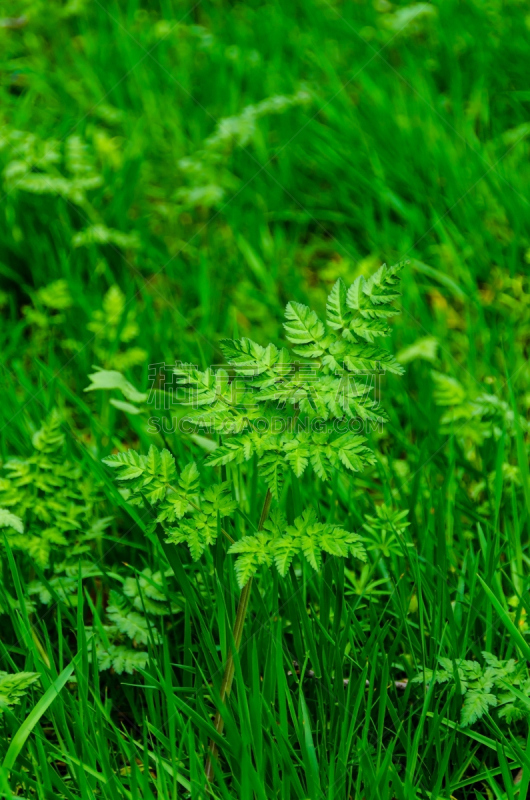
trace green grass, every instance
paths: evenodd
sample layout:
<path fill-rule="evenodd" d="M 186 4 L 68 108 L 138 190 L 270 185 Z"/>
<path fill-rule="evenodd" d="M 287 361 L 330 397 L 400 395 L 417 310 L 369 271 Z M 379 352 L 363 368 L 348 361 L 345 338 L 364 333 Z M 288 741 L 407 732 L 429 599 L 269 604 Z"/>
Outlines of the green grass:
<path fill-rule="evenodd" d="M 525 798 L 530 781 L 529 728 L 525 717 L 508 725 L 495 708 L 470 728 L 459 725 L 463 696 L 453 685 L 413 685 L 410 679 L 442 658 L 481 660 L 484 649 L 503 659 L 528 660 L 529 490 L 527 410 L 530 398 L 529 161 L 528 10 L 523 2 L 341 3 L 331 1 L 223 3 L 30 0 L 0 5 L 0 18 L 27 18 L 21 27 L 0 26 L 0 339 L 1 377 L 0 460 L 32 454 L 31 438 L 53 407 L 62 412 L 66 457 L 94 487 L 93 515 L 114 519 L 83 557 L 96 564 L 94 575 L 77 574 L 79 590 L 65 596 L 53 578 L 62 547 L 44 570 L 21 549 L 2 548 L 0 670 L 40 672 L 41 680 L 0 719 L 0 797 L 76 799 L 277 798 L 283 800 Z M 108 393 L 83 394 L 93 363 L 112 368 L 120 358 L 128 379 L 145 391 L 149 363 L 222 363 L 219 341 L 227 335 L 281 343 L 284 305 L 294 299 L 322 310 L 333 283 L 405 259 L 401 316 L 393 320 L 391 348 L 407 362 L 404 378 L 384 377 L 381 399 L 391 421 L 373 440 L 380 454 L 376 467 L 326 485 L 304 477 L 287 485 L 281 503 L 290 519 L 316 503 L 324 519 L 359 531 L 381 502 L 408 513 L 409 528 L 386 549 L 373 540 L 368 563 L 327 561 L 318 575 L 304 567 L 284 581 L 264 570 L 253 593 L 225 724 L 215 782 L 205 787 L 204 766 L 239 591 L 232 561 L 221 540 L 202 563 L 146 532 L 147 514 L 124 503 L 101 459 L 117 448 L 164 446 L 142 416 L 129 416 L 110 404 Z M 85 627 L 101 628 L 110 594 L 147 567 L 165 572 L 161 590 L 168 613 L 155 619 L 161 641 L 150 632 L 145 666 L 132 674 L 98 671 Z M 245 515 L 256 521 L 266 488 L 252 466 L 230 470 Z M 166 440 L 180 463 L 205 460 L 205 442 L 170 433 Z M 114 321 L 107 306 L 101 329 L 91 323 L 113 284 L 124 292 L 124 312 Z M 291 97 L 303 92 L 288 108 L 254 118 L 243 110 L 276 95 Z M 61 303 L 40 290 L 64 279 L 72 302 Z M 52 599 L 44 606 L 27 588 L 37 578 L 48 588 Z M 404 351 L 427 336 L 436 340 L 422 350 Z M 439 386 L 432 370 L 459 383 Z M 125 323 L 138 325 L 135 335 L 124 342 Z M 230 126 L 234 137 L 207 141 Z M 494 394 L 497 408 L 479 398 Z"/>

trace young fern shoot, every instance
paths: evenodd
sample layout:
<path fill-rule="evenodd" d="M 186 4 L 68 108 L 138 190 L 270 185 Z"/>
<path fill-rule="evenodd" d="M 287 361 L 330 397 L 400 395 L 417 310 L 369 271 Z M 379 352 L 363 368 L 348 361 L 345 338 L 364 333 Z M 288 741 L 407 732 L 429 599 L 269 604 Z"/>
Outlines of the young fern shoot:
<path fill-rule="evenodd" d="M 321 481 L 328 481 L 334 471 L 359 472 L 376 460 L 362 432 L 366 424 L 380 425 L 388 418 L 373 394 L 376 382 L 385 370 L 399 375 L 404 371 L 392 354 L 378 343 L 389 332 L 388 319 L 399 313 L 394 304 L 398 297 L 399 276 L 403 264 L 390 267 L 383 266 L 368 279 L 360 275 L 348 289 L 340 278 L 328 295 L 325 324 L 309 307 L 292 301 L 286 307 L 284 328 L 293 351 L 270 344 L 264 347 L 247 338 L 221 342 L 228 368 L 198 370 L 195 366 L 179 363 L 175 368 L 177 385 L 184 396 L 180 401 L 188 408 L 186 419 L 199 431 L 221 434 L 223 442 L 205 459 L 208 466 L 240 465 L 254 458 L 268 490 L 256 532 L 234 542 L 218 521 L 232 516 L 238 505 L 231 497 L 229 481 L 201 489 L 197 465 L 189 462 L 178 475 L 171 453 L 151 447 L 146 457 L 130 450 L 104 459 L 128 489 L 128 502 L 153 505 L 168 542 L 187 544 L 194 561 L 208 548 L 221 532 L 232 542 L 228 552 L 237 556 L 235 570 L 242 592 L 232 632 L 236 651 L 240 646 L 252 580 L 260 568 L 274 565 L 283 578 L 295 558 L 301 558 L 318 571 L 323 553 L 339 557 L 367 558 L 359 536 L 339 525 L 322 523 L 313 508 L 308 508 L 289 525 L 278 506 L 268 515 L 272 502 L 279 503 L 286 478 L 291 472 L 298 478 L 310 469 Z M 115 373 L 97 373 L 91 377 L 95 388 L 121 388 Z M 233 655 L 230 651 L 220 691 L 221 701 L 230 693 L 234 671 Z M 214 724 L 219 734 L 224 726 L 220 712 Z M 211 757 L 206 769 L 209 780 L 214 776 Z M 217 752 L 211 744 L 211 756 Z"/>

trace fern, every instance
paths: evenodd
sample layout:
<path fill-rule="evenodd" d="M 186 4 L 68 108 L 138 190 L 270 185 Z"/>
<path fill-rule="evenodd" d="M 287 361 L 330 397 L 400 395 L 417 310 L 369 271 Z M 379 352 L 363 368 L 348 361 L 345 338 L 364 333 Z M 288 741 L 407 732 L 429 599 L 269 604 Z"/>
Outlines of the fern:
<path fill-rule="evenodd" d="M 24 526 L 21 518 L 6 509 L 0 508 L 0 528 L 11 528 L 15 531 L 22 534 L 24 530 Z"/>
<path fill-rule="evenodd" d="M 103 178 L 96 168 L 87 148 L 78 135 L 67 137 L 63 151 L 59 141 L 54 139 L 42 140 L 33 133 L 3 128 L 0 135 L 0 149 L 5 151 L 9 160 L 3 172 L 5 187 L 11 192 L 16 191 L 39 195 L 47 195 L 63 197 L 71 203 L 87 208 L 87 192 L 99 188 L 103 183 Z"/>
<path fill-rule="evenodd" d="M 293 352 L 307 358 L 317 358 L 323 356 L 333 341 L 332 336 L 327 336 L 325 327 L 316 314 L 303 304 L 294 302 L 289 302 L 286 307 L 285 316 L 287 321 L 284 325 L 288 340 L 294 344 Z"/>
<path fill-rule="evenodd" d="M 139 413 L 140 409 L 136 406 L 130 405 L 144 403 L 148 398 L 148 394 L 140 392 L 119 372 L 114 370 L 104 370 L 100 368 L 96 368 L 96 372 L 89 375 L 91 383 L 84 391 L 109 390 L 119 390 L 122 394 L 130 403 L 126 403 L 129 413 Z M 125 404 L 112 398 L 110 402 L 117 407 L 123 408 Z"/>
<path fill-rule="evenodd" d="M 178 402 L 190 408 L 185 417 L 199 430 L 206 429 L 221 433 L 224 441 L 207 459 L 208 466 L 240 465 L 257 455 L 259 469 L 274 498 L 279 499 L 286 474 L 291 470 L 300 477 L 310 466 L 321 480 L 329 480 L 335 469 L 357 472 L 374 463 L 374 456 L 361 433 L 339 428 L 347 420 L 379 425 L 387 418 L 372 395 L 373 379 L 362 382 L 360 373 L 372 375 L 387 370 L 400 374 L 404 371 L 392 354 L 377 344 L 377 339 L 388 333 L 387 319 L 398 312 L 393 303 L 398 297 L 399 275 L 403 264 L 388 268 L 384 265 L 369 280 L 361 276 L 347 289 L 339 278 L 328 297 L 326 325 L 307 306 L 293 302 L 287 304 L 285 329 L 295 356 L 302 356 L 306 361 L 292 360 L 288 350 L 271 345 L 262 346 L 247 338 L 222 341 L 221 346 L 232 374 L 224 368 L 200 370 L 190 364 L 177 364 L 175 370 Z M 88 389 L 118 388 L 127 396 L 131 389 L 123 377 L 104 372 L 91 375 L 93 383 Z M 127 476 L 132 480 L 134 469 L 132 464 Z"/>
<path fill-rule="evenodd" d="M 299 478 L 310 468 L 324 482 L 336 471 L 359 472 L 376 461 L 364 435 L 339 427 L 349 420 L 380 424 L 386 417 L 370 394 L 372 387 L 358 385 L 358 370 L 388 369 L 399 374 L 404 371 L 391 354 L 375 343 L 378 338 L 388 333 L 388 318 L 399 312 L 393 305 L 398 296 L 400 265 L 388 268 L 384 265 L 369 279 L 360 276 L 348 289 L 339 278 L 328 297 L 326 325 L 305 305 L 293 302 L 287 304 L 285 330 L 295 355 L 307 359 L 303 362 L 292 361 L 288 350 L 272 344 L 262 346 L 247 338 L 222 341 L 221 346 L 230 368 L 200 370 L 192 365 L 178 363 L 174 369 L 180 403 L 190 408 L 186 416 L 199 430 L 206 428 L 221 432 L 224 440 L 205 460 L 211 467 L 243 464 L 256 457 L 258 469 L 273 499 L 279 500 L 289 471 Z M 202 492 L 199 487 L 199 472 L 193 462 L 178 474 L 171 453 L 151 447 L 147 456 L 130 450 L 107 457 L 103 462 L 113 469 L 128 501 L 135 505 L 150 504 L 166 532 L 167 542 L 188 544 L 193 560 L 197 560 L 220 534 L 220 519 L 231 516 L 238 506 L 228 495 L 231 486 L 225 482 Z M 261 566 L 275 561 L 282 575 L 299 553 L 315 570 L 319 566 L 322 552 L 343 556 L 350 554 L 366 557 L 358 536 L 337 526 L 330 528 L 317 522 L 311 509 L 282 534 L 272 553 L 265 533 L 254 543 L 246 537 L 233 545 L 232 553 L 240 553 L 236 568 L 240 582 Z M 119 373 L 102 371 L 90 376 L 93 382 L 88 389 L 111 388 L 120 389 L 128 400 L 140 396 Z M 402 513 L 391 522 L 401 527 Z M 124 312 L 118 309 L 116 319 Z"/>
<path fill-rule="evenodd" d="M 125 482 L 129 487 L 128 501 L 137 504 L 148 501 L 157 512 L 157 521 L 163 524 L 168 543 L 187 544 L 193 559 L 197 561 L 207 548 L 214 543 L 220 532 L 219 519 L 231 516 L 237 508 L 237 502 L 229 496 L 230 485 L 225 481 L 200 491 L 198 484 L 198 472 L 194 463 L 187 465 L 178 479 L 173 458 L 166 449 L 160 452 L 152 445 L 147 456 L 142 456 L 130 451 L 107 457 L 104 462 L 118 471 L 117 479 Z M 258 536 L 247 536 L 232 545 L 229 552 L 240 555 L 236 562 L 236 573 L 241 586 L 263 565 L 269 566 L 274 562 L 283 577 L 295 556 L 300 555 L 315 569 L 319 568 L 322 552 L 341 557 L 353 556 L 362 560 L 367 559 L 360 536 L 346 531 L 341 526 L 318 523 L 313 509 L 308 509 L 288 527 L 279 511 Z M 124 613 L 121 604 L 113 603 L 108 615 L 121 632 L 127 632 L 133 639 L 132 630 L 122 618 L 136 620 L 128 611 Z M 170 526 L 177 520 L 178 527 Z M 129 591 L 133 582 L 129 578 Z"/>
<path fill-rule="evenodd" d="M 424 670 L 413 679 L 413 683 L 431 682 L 456 684 L 456 674 L 464 698 L 460 721 L 463 727 L 472 726 L 494 708 L 498 709 L 497 714 L 508 723 L 524 718 L 530 718 L 529 703 L 522 702 L 516 691 L 530 698 L 530 682 L 526 665 L 513 659 L 500 660 L 490 653 L 483 651 L 484 666 L 476 661 L 460 659 L 452 660 L 441 656 L 438 660 L 442 670 Z"/>
<path fill-rule="evenodd" d="M 99 671 L 112 670 L 119 675 L 125 672 L 132 675 L 136 670 L 144 669 L 148 662 L 149 656 L 146 651 L 139 650 L 135 650 L 122 644 L 110 644 L 106 646 L 96 637 L 92 646 L 95 651 Z M 89 660 L 92 661 L 92 650 L 89 644 Z"/>
<path fill-rule="evenodd" d="M 39 673 L 24 672 L 11 674 L 0 670 L 0 716 L 9 708 L 20 703 L 22 697 L 26 694 L 29 687 L 35 683 L 40 677 Z"/>
<path fill-rule="evenodd" d="M 154 626 L 150 625 L 144 615 L 139 613 L 131 608 L 121 596 L 116 592 L 111 592 L 110 601 L 106 609 L 107 615 L 112 624 L 116 626 L 118 632 L 122 633 L 128 636 L 135 645 L 143 645 L 147 644 L 149 640 L 158 641 L 158 631 Z"/>
<path fill-rule="evenodd" d="M 229 553 L 239 554 L 235 567 L 238 583 L 240 587 L 245 586 L 262 565 L 269 566 L 273 563 L 273 554 L 270 544 L 270 536 L 266 533 L 261 532 L 251 536 L 245 536 L 239 541 L 233 544 L 229 549 Z"/>
<path fill-rule="evenodd" d="M 128 502 L 137 505 L 142 505 L 145 499 L 152 503 L 157 503 L 169 497 L 170 503 L 174 508 L 173 518 L 183 516 L 188 504 L 187 497 L 192 496 L 198 480 L 198 473 L 195 465 L 191 464 L 186 467 L 177 485 L 177 475 L 173 458 L 167 449 L 159 451 L 155 446 L 151 446 L 146 456 L 137 454 L 133 449 L 113 455 L 103 459 L 104 463 L 117 471 L 117 480 L 127 482 L 129 491 Z"/>
<path fill-rule="evenodd" d="M 348 291 L 339 279 L 328 297 L 326 326 L 311 309 L 299 303 L 287 304 L 285 330 L 295 355 L 310 360 L 302 364 L 290 361 L 288 351 L 271 345 L 263 347 L 246 338 L 239 340 L 222 340 L 222 350 L 236 376 L 231 381 L 225 370 L 201 372 L 188 365 L 177 365 L 177 385 L 188 392 L 184 402 L 194 408 L 187 417 L 199 427 L 211 427 L 225 434 L 223 446 L 210 455 L 208 462 L 211 466 L 242 463 L 257 455 L 261 472 L 274 496 L 279 497 L 286 467 L 299 476 L 311 465 L 321 479 L 328 480 L 333 470 L 342 467 L 353 472 L 360 471 L 374 460 L 363 436 L 350 433 L 337 434 L 337 422 L 345 418 L 380 423 L 386 418 L 370 395 L 372 387 L 358 385 L 359 370 L 372 372 L 384 369 L 400 374 L 403 369 L 389 352 L 375 344 L 375 339 L 388 333 L 387 318 L 398 312 L 392 305 L 398 296 L 397 286 L 402 265 L 389 268 L 383 267 L 367 281 L 361 275 Z M 275 433 L 274 425 L 279 418 L 288 423 L 280 436 Z M 294 416 L 282 410 L 281 405 L 296 407 Z M 307 432 L 315 419 L 320 419 L 325 423 Z M 262 427 L 259 434 L 256 428 L 258 418 Z"/>
<path fill-rule="evenodd" d="M 126 299 L 120 288 L 115 285 L 108 290 L 103 299 L 102 309 L 93 312 L 91 321 L 87 327 L 95 336 L 94 351 L 100 363 L 110 370 L 124 371 L 144 362 L 147 357 L 147 352 L 139 347 L 123 347 L 138 337 L 140 329 L 136 319 L 136 313 L 134 309 L 127 309 Z M 79 245 L 86 243 L 79 233 L 75 244 Z M 115 240 L 111 237 L 102 241 L 100 236 L 101 243 Z"/>
<path fill-rule="evenodd" d="M 187 208 L 199 206 L 212 207 L 221 203 L 227 190 L 235 188 L 236 180 L 228 171 L 226 166 L 227 158 L 234 149 L 248 146 L 257 133 L 257 123 L 260 118 L 273 114 L 281 114 L 296 106 L 305 105 L 311 100 L 310 96 L 304 89 L 291 96 L 279 95 L 267 98 L 259 103 L 246 106 L 238 115 L 221 119 L 212 135 L 204 141 L 199 151 L 179 161 L 178 166 L 186 185 L 182 186 L 176 193 L 177 199 L 182 206 Z"/>
<path fill-rule="evenodd" d="M 247 338 L 223 341 L 221 346 L 230 368 L 198 370 L 194 365 L 178 363 L 174 369 L 179 402 L 188 408 L 186 418 L 197 428 L 222 433 L 222 440 L 205 461 L 211 467 L 243 464 L 253 458 L 268 489 L 256 533 L 234 540 L 221 526 L 239 508 L 227 480 L 202 489 L 198 470 L 193 461 L 179 472 L 171 454 L 152 445 L 146 456 L 130 450 L 106 457 L 103 462 L 115 472 L 125 498 L 132 504 L 148 506 L 165 533 L 167 543 L 187 544 L 193 561 L 197 561 L 222 532 L 231 542 L 229 553 L 236 555 L 235 573 L 242 591 L 234 625 L 234 647 L 239 649 L 253 577 L 260 568 L 275 566 L 282 578 L 297 557 L 318 571 L 324 554 L 367 560 L 361 537 L 339 525 L 320 522 L 310 507 L 289 526 L 277 508 L 267 522 L 272 500 L 280 501 L 288 472 L 300 478 L 311 466 L 320 480 L 329 480 L 334 471 L 359 472 L 376 460 L 363 435 L 338 425 L 356 419 L 379 423 L 386 419 L 368 390 L 355 384 L 357 370 L 381 371 L 381 366 L 399 375 L 404 370 L 389 352 L 375 344 L 378 337 L 388 334 L 387 319 L 398 311 L 392 305 L 399 295 L 397 289 L 401 267 L 381 268 L 369 279 L 359 278 L 347 291 L 340 281 L 334 285 L 327 302 L 327 326 L 308 307 L 294 302 L 287 304 L 285 329 L 295 355 L 307 360 L 291 362 L 288 350 L 271 345 L 262 346 Z M 141 644 L 147 642 L 147 633 L 132 609 L 115 602 L 106 610 L 119 633 L 125 633 Z M 125 377 L 95 372 L 89 390 L 101 387 L 125 390 Z M 233 652 L 226 664 L 222 683 L 221 700 L 229 693 L 234 674 Z M 100 669 L 115 664 L 108 646 L 100 657 Z M 214 723 L 218 733 L 222 732 L 223 720 L 219 713 Z M 391 521 L 401 526 L 402 514 Z M 211 778 L 211 762 L 205 772 Z"/>
<path fill-rule="evenodd" d="M 65 438 L 62 428 L 62 419 L 57 411 L 52 411 L 32 437 L 33 453 L 26 458 L 10 458 L 4 464 L 5 478 L 0 479 L 0 524 L 12 548 L 26 552 L 42 569 L 48 567 L 53 553 L 64 558 L 78 559 L 79 555 L 93 546 L 93 542 L 101 536 L 104 528 L 95 534 L 93 526 L 98 523 L 97 510 L 100 499 L 97 487 L 84 475 L 79 465 L 75 465 L 65 457 Z"/>
<path fill-rule="evenodd" d="M 169 613 L 176 613 L 180 607 L 174 603 L 169 604 L 167 596 L 164 592 L 164 579 L 173 574 L 171 570 L 166 571 L 163 576 L 160 571 L 154 573 L 150 568 L 146 567 L 136 577 L 127 577 L 123 585 L 123 593 L 137 610 L 158 616 L 163 616 Z"/>
<path fill-rule="evenodd" d="M 270 566 L 274 562 L 281 577 L 285 576 L 295 556 L 302 556 L 315 571 L 320 567 L 322 552 L 341 557 L 351 555 L 363 561 L 367 558 L 359 536 L 346 531 L 339 526 L 319 523 L 313 509 L 306 509 L 301 516 L 295 519 L 293 526 L 286 525 L 285 518 L 278 510 L 269 522 L 265 524 L 264 531 L 251 536 L 244 537 L 230 547 L 229 552 L 239 554 L 236 563 L 236 572 L 239 584 L 242 588 L 262 565 Z"/>
<path fill-rule="evenodd" d="M 499 439 L 504 432 L 511 437 L 515 437 L 516 419 L 513 406 L 493 393 L 477 391 L 476 386 L 466 387 L 454 377 L 439 372 L 431 371 L 434 384 L 434 400 L 443 410 L 440 420 L 440 433 L 445 436 L 454 434 L 467 458 L 476 467 L 481 467 L 480 449 L 485 442 Z M 530 424 L 524 416 L 517 414 L 517 423 L 525 434 L 530 431 Z M 511 482 L 517 482 L 518 478 L 517 471 L 510 477 L 511 464 L 504 464 L 503 468 Z M 485 487 L 481 484 L 474 489 L 477 494 Z"/>
<path fill-rule="evenodd" d="M 208 488 L 201 493 L 199 489 L 199 474 L 196 466 L 192 461 L 177 475 L 174 458 L 167 449 L 159 450 L 152 444 L 146 457 L 131 450 L 106 457 L 103 462 L 117 471 L 117 479 L 127 485 L 127 501 L 134 505 L 142 505 L 147 501 L 157 512 L 156 520 L 164 525 L 167 535 L 167 541 L 175 544 L 187 543 L 194 561 L 198 559 L 209 545 L 213 544 L 219 533 L 218 518 L 232 515 L 238 504 L 228 496 L 230 485 L 226 482 Z M 178 527 L 170 527 L 178 522 Z"/>
<path fill-rule="evenodd" d="M 90 659 L 95 652 L 99 671 L 111 669 L 118 674 L 125 672 L 130 674 L 145 667 L 149 658 L 146 646 L 159 644 L 161 640 L 160 629 L 164 616 L 178 613 L 182 607 L 168 600 L 166 581 L 172 573 L 170 569 L 166 573 L 154 572 L 147 566 L 141 573 L 126 578 L 120 591 L 111 589 L 103 620 L 104 624 L 87 630 L 92 642 L 89 646 Z"/>
<path fill-rule="evenodd" d="M 360 538 L 357 534 L 347 532 L 339 526 L 319 523 L 313 509 L 306 509 L 301 516 L 295 519 L 293 526 L 287 526 L 285 533 L 274 541 L 274 559 L 280 575 L 285 575 L 294 557 L 299 554 L 303 556 L 313 569 L 317 570 L 320 566 L 321 554 L 325 552 L 335 556 L 346 557 L 350 554 L 364 561 L 366 557 Z"/>

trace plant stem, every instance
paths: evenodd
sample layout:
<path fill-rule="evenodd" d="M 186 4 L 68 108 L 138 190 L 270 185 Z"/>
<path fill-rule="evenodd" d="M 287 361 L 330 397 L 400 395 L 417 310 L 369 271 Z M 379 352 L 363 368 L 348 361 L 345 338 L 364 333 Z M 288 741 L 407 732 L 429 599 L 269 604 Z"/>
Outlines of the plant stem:
<path fill-rule="evenodd" d="M 235 651 L 239 651 L 252 585 L 252 577 L 243 588 L 240 597 L 233 629 L 233 635 Z M 220 698 L 222 702 L 229 696 L 231 689 L 235 671 L 233 652 L 229 651 L 220 690 Z M 209 749 L 210 750 L 205 769 L 207 781 L 211 781 L 213 777 L 213 760 L 217 758 L 217 746 L 212 739 Z M 269 513 L 272 497 L 271 491 L 267 490 L 258 527 L 258 531 L 262 530 Z M 215 717 L 215 729 L 220 735 L 224 727 L 224 721 L 219 710 Z"/>

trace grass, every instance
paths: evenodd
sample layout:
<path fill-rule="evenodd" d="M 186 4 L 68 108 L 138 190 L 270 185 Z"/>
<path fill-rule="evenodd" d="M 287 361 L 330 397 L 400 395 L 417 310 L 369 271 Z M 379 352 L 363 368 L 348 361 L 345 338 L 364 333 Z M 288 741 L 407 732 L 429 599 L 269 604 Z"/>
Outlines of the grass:
<path fill-rule="evenodd" d="M 95 574 L 74 573 L 78 590 L 65 594 L 53 579 L 62 548 L 44 569 L 21 550 L 2 549 L 0 651 L 3 671 L 39 671 L 40 683 L 2 717 L 0 791 L 5 798 L 255 798 L 359 800 L 525 798 L 530 781 L 528 718 L 508 724 L 494 709 L 471 727 L 460 726 L 462 694 L 449 686 L 410 682 L 424 667 L 434 669 L 438 658 L 481 660 L 484 649 L 504 659 L 528 660 L 528 514 L 530 510 L 527 415 L 530 386 L 528 159 L 528 9 L 516 0 L 427 4 L 308 2 L 119 2 L 30 0 L 1 5 L 0 17 L 20 20 L 0 27 L 1 125 L 0 325 L 1 391 L 0 459 L 29 457 L 32 437 L 53 407 L 63 414 L 66 456 L 95 487 L 94 516 L 114 518 L 88 552 Z M 220 541 L 204 564 L 146 531 L 147 516 L 126 506 L 100 460 L 116 448 L 164 445 L 140 416 L 125 415 L 103 393 L 83 394 L 93 364 L 121 367 L 142 391 L 150 384 L 148 365 L 163 362 L 221 363 L 220 338 L 247 335 L 262 343 L 282 341 L 283 305 L 293 298 L 322 310 L 332 283 L 405 259 L 410 260 L 403 278 L 402 312 L 392 326 L 392 348 L 407 366 L 404 378 L 384 377 L 381 399 L 391 419 L 384 433 L 372 436 L 380 453 L 376 467 L 328 486 L 303 478 L 288 485 L 281 503 L 291 519 L 316 501 L 324 517 L 359 531 L 381 502 L 407 512 L 410 526 L 388 546 L 372 536 L 368 564 L 326 562 L 318 575 L 303 567 L 283 582 L 265 570 L 252 597 L 213 784 L 205 784 L 204 767 L 239 592 L 231 559 Z M 149 632 L 145 665 L 132 673 L 99 672 L 86 627 L 102 628 L 110 593 L 147 568 L 164 573 L 160 591 L 168 614 L 155 620 L 161 640 Z M 244 513 L 256 520 L 266 489 L 253 467 L 231 471 Z M 171 432 L 166 438 L 181 464 L 205 457 L 205 442 Z M 276 95 L 298 98 L 278 113 L 241 112 Z M 104 296 L 114 284 L 125 294 L 116 321 Z M 46 606 L 27 592 L 38 578 L 52 595 Z M 485 393 L 497 397 L 495 409 L 480 399 Z"/>

